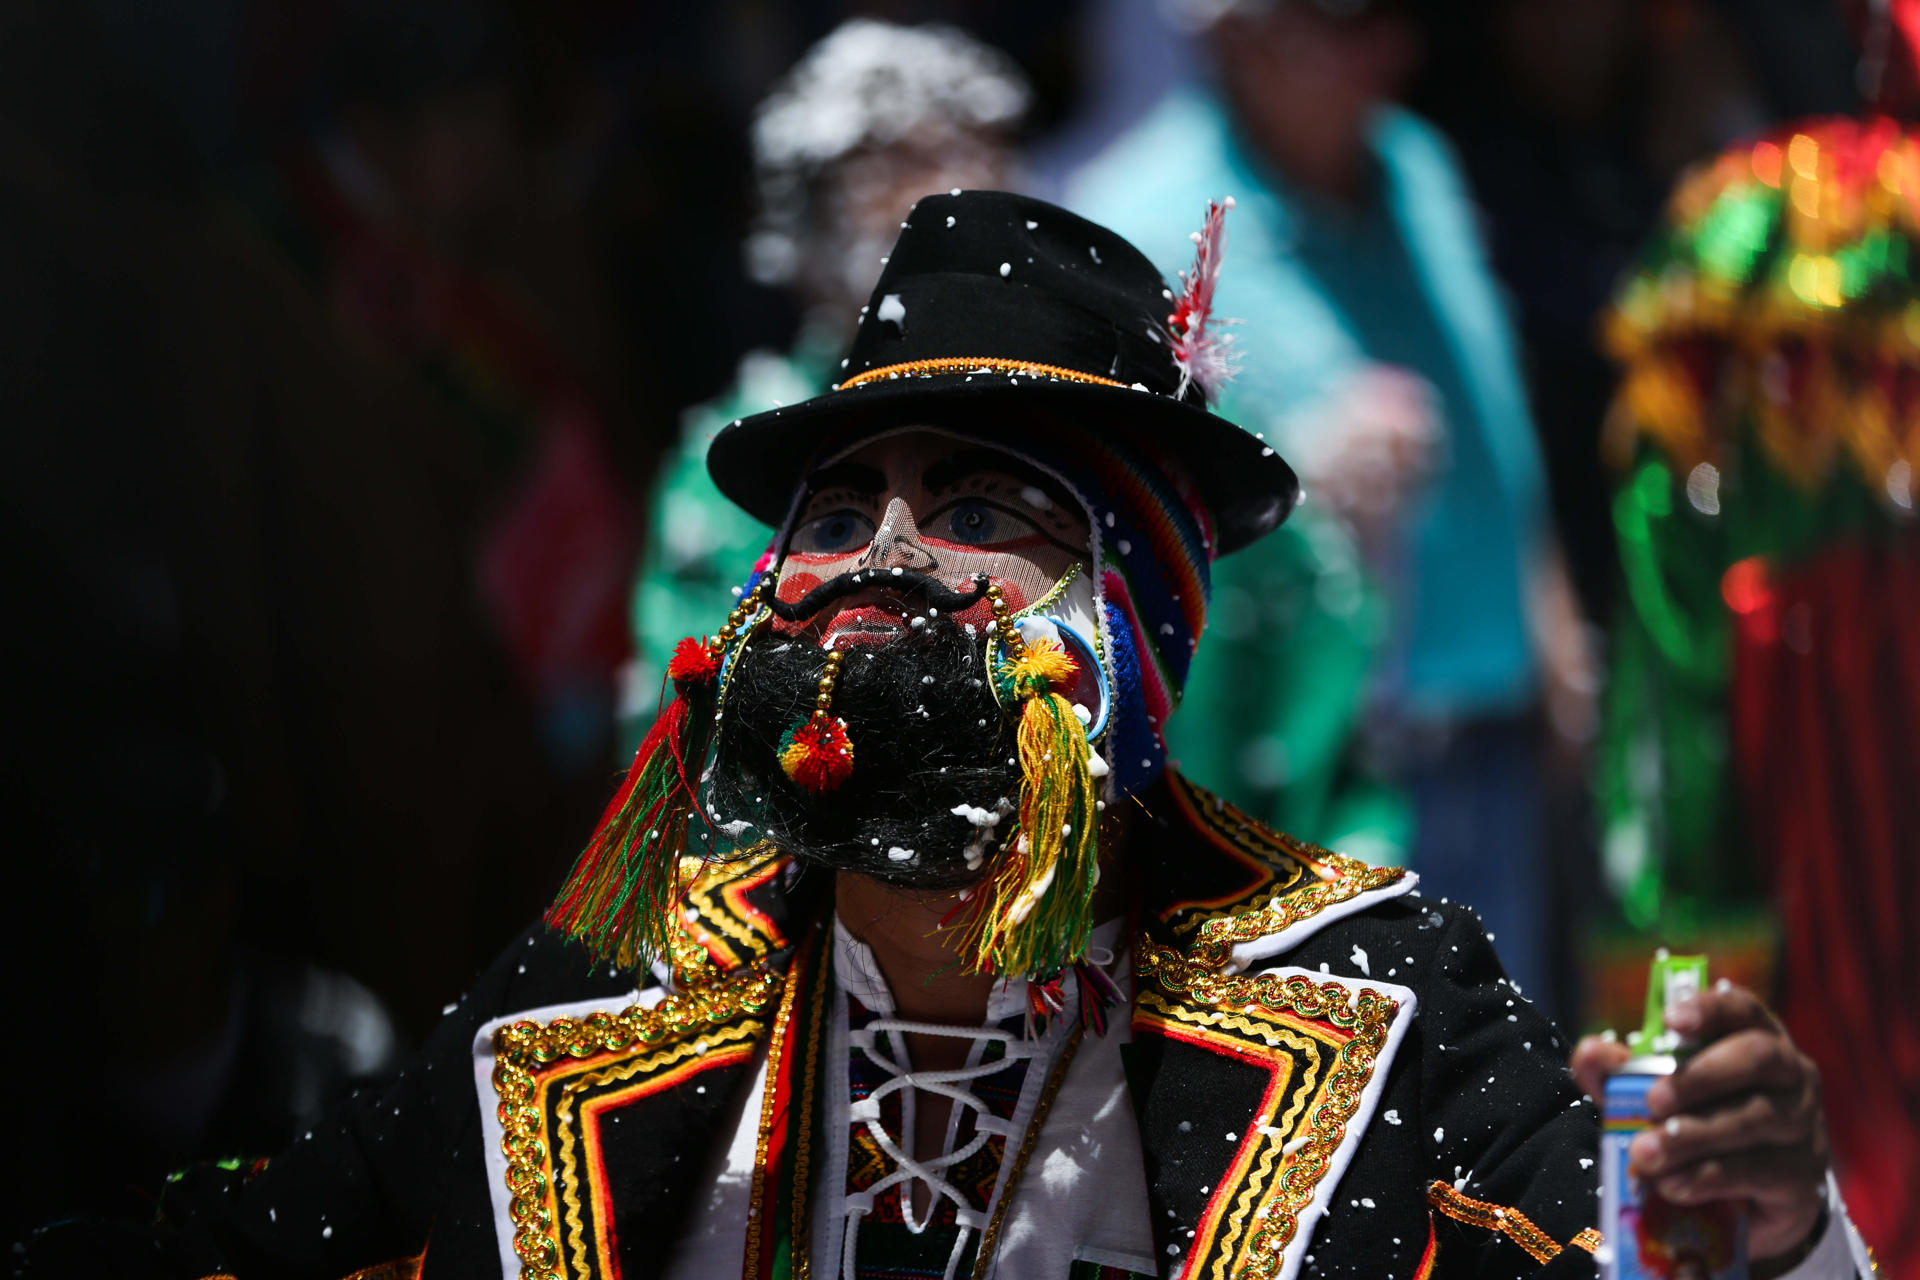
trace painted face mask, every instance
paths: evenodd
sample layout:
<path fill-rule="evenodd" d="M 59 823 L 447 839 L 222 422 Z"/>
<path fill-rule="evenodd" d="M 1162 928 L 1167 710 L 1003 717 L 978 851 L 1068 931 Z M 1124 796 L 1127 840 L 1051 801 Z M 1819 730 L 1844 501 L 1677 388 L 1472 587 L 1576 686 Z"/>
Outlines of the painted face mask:
<path fill-rule="evenodd" d="M 1097 877 L 1099 816 L 1112 798 L 1152 780 L 1165 760 L 1159 728 L 1171 710 L 1205 609 L 1205 534 L 1197 514 L 1154 469 L 1103 447 L 1086 458 L 1026 456 L 955 433 L 916 427 L 871 440 L 816 469 L 772 555 L 713 642 L 686 641 L 669 670 L 682 695 L 661 719 L 658 780 L 633 782 L 610 810 L 624 827 L 710 858 L 769 841 L 806 862 L 918 889 L 966 889 L 961 952 L 981 972 L 1055 974 L 1078 958 L 1091 925 L 1088 905 Z M 636 910 L 625 935 L 643 943 L 651 910 Z M 577 872 L 569 890 L 590 904 L 597 887 Z M 675 884 L 663 870 L 654 892 L 670 904 Z M 624 900 L 608 882 L 606 903 Z"/>
<path fill-rule="evenodd" d="M 714 638 L 684 641 L 668 670 L 677 691 L 548 916 L 549 924 L 616 963 L 670 954 L 682 853 L 703 858 L 768 841 L 795 855 L 899 883 L 963 888 L 956 951 L 972 971 L 1046 977 L 1081 959 L 1088 941 L 1101 809 L 1153 782 L 1165 765 L 1164 736 L 1204 620 L 1210 557 L 1270 530 L 1293 501 L 1294 478 L 1270 448 L 1204 409 L 1221 350 L 1207 320 L 1224 208 L 1211 207 L 1184 293 L 1176 297 L 1133 246 L 1061 209 L 1002 192 L 922 199 L 903 228 L 833 392 L 735 422 L 715 439 L 708 466 L 725 494 L 783 529 Z M 797 495 L 784 477 L 808 477 Z"/>
<path fill-rule="evenodd" d="M 819 468 L 794 515 L 763 630 L 728 664 L 708 805 L 724 826 L 739 822 L 805 860 L 918 888 L 977 887 L 969 895 L 981 947 L 1006 949 L 991 921 L 1012 913 L 1029 919 L 1052 876 L 1093 877 L 1100 777 L 1107 772 L 1086 734 L 1104 708 L 1106 683 L 1089 638 L 1068 649 L 1063 626 L 1039 616 L 1074 599 L 1087 625 L 1091 528 L 1082 505 L 1059 479 L 1026 459 L 953 435 L 911 428 L 872 440 Z M 1018 875 L 988 853 L 1015 840 Z"/>
<path fill-rule="evenodd" d="M 1006 610 L 1031 630 L 1031 615 L 1045 612 L 1075 619 L 1072 625 L 1034 631 L 1069 644 L 1081 671 L 1069 699 L 1100 713 L 1106 699 L 1095 654 L 1089 516 L 1061 480 L 1027 459 L 944 433 L 916 430 L 884 437 L 821 469 L 796 517 L 779 578 L 772 629 L 778 634 L 805 635 L 831 651 L 871 648 L 935 623 L 943 614 L 975 637 L 986 634 L 993 622 L 993 605 L 981 589 L 982 580 L 997 587 Z"/>

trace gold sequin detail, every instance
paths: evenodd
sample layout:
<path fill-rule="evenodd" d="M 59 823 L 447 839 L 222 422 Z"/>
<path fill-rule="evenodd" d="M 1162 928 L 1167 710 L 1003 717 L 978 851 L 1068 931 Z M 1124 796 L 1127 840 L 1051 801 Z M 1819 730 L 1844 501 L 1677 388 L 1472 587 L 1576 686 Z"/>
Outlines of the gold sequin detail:
<path fill-rule="evenodd" d="M 1406 876 L 1403 867 L 1377 867 L 1329 851 L 1312 849 L 1316 861 L 1338 873 L 1339 877 L 1282 895 L 1260 910 L 1209 920 L 1198 931 L 1198 945 L 1240 943 L 1275 934 L 1330 907 L 1366 892 L 1392 885 Z"/>
<path fill-rule="evenodd" d="M 755 971 L 695 986 L 650 1008 L 634 1005 L 618 1013 L 597 1012 L 578 1018 L 563 1017 L 544 1024 L 525 1019 L 499 1028 L 494 1035 L 495 1064 L 493 1075 L 503 1133 L 501 1149 L 507 1161 L 508 1215 L 515 1228 L 513 1247 L 521 1262 L 521 1280 L 560 1280 L 561 1250 L 553 1191 L 545 1168 L 549 1157 L 538 1093 L 537 1070 L 565 1056 L 583 1060 L 598 1053 L 665 1047 L 737 1018 L 766 1012 L 781 981 L 777 975 Z"/>
<path fill-rule="evenodd" d="M 844 390 L 873 382 L 909 377 L 928 377 L 959 373 L 996 373 L 1031 376 L 1056 380 L 1099 385 L 1125 389 L 1129 384 L 1061 366 L 1022 360 L 996 357 L 946 357 L 903 362 L 862 372 L 836 385 L 835 390 Z"/>
<path fill-rule="evenodd" d="M 1588 1227 L 1583 1229 L 1569 1241 L 1569 1247 L 1579 1248 L 1591 1254 L 1596 1252 L 1605 1239 L 1599 1229 Z"/>
<path fill-rule="evenodd" d="M 1484 1202 L 1465 1195 L 1446 1182 L 1437 1180 L 1430 1185 L 1428 1193 L 1429 1203 L 1442 1214 L 1461 1222 L 1505 1235 L 1540 1263 L 1545 1263 L 1561 1253 L 1561 1246 L 1518 1209 Z M 1577 1236 L 1574 1242 L 1591 1251 Z M 1599 1244 L 1599 1232 L 1594 1232 L 1594 1245 Z"/>
<path fill-rule="evenodd" d="M 1171 926 L 1176 937 L 1197 931 L 1200 942 L 1241 943 L 1279 931 L 1336 904 L 1400 881 L 1407 874 L 1402 867 L 1377 867 L 1302 841 L 1273 829 L 1175 773 L 1167 779 L 1177 804 L 1207 835 L 1264 872 L 1247 890 L 1225 898 L 1163 910 L 1162 918 L 1181 915 Z M 1249 909 L 1261 893 L 1270 895 L 1265 908 Z"/>
<path fill-rule="evenodd" d="M 1224 975 L 1225 947 L 1201 944 L 1185 955 L 1142 934 L 1137 941 L 1137 978 L 1202 1006 L 1277 1009 L 1332 1025 L 1351 1036 L 1339 1050 L 1323 1085 L 1322 1102 L 1312 1110 L 1303 1142 L 1283 1163 L 1273 1188 L 1255 1214 L 1255 1224 L 1244 1245 L 1235 1275 L 1243 1280 L 1269 1280 L 1279 1272 L 1284 1252 L 1299 1230 L 1299 1214 L 1308 1206 L 1355 1114 L 1399 1006 L 1398 1002 L 1367 986 L 1355 992 L 1337 982 L 1314 983 L 1302 975 Z"/>
<path fill-rule="evenodd" d="M 803 1103 L 793 1157 L 794 1195 L 792 1206 L 791 1238 L 793 1247 L 793 1272 L 795 1280 L 810 1280 L 811 1238 L 811 1159 L 814 1107 L 819 1069 L 819 1049 L 826 1037 L 825 1005 L 829 983 L 822 980 L 823 974 L 814 974 L 810 1021 L 814 1032 L 808 1037 L 807 1050 L 798 1096 Z M 824 940 L 816 945 L 831 945 Z"/>

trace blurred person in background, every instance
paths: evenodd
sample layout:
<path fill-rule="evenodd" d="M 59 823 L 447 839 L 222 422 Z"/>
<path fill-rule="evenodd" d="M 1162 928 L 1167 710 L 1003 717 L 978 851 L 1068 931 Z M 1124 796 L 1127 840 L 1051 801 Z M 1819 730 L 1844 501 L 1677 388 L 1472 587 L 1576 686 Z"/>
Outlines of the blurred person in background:
<path fill-rule="evenodd" d="M 934 190 L 1011 188 L 1016 164 L 1012 141 L 1031 99 L 1026 77 L 1006 55 L 954 26 L 906 26 L 863 18 L 847 21 L 807 51 L 760 103 L 750 130 L 758 216 L 744 250 L 748 272 L 760 283 L 786 291 L 800 315 L 800 331 L 784 353 L 755 348 L 741 360 L 732 386 L 717 399 L 686 411 L 679 441 L 656 482 L 642 567 L 631 599 L 638 655 L 625 683 L 625 729 L 635 743 L 655 714 L 668 659 L 678 639 L 706 628 L 715 608 L 739 585 L 739 569 L 765 551 L 773 531 L 724 498 L 707 475 L 706 451 L 714 435 L 736 417 L 817 394 L 836 380 L 838 357 L 863 314 L 872 276 L 915 199 Z"/>
<path fill-rule="evenodd" d="M 1593 340 L 1599 315 L 1658 218 L 1664 198 L 1681 169 L 1779 117 L 1851 110 L 1857 101 L 1848 36 L 1837 8 L 1820 0 L 1430 0 L 1414 9 L 1427 51 L 1409 100 L 1455 144 L 1483 219 L 1492 266 L 1511 298 L 1558 531 L 1587 618 L 1598 628 L 1609 624 L 1617 572 L 1607 476 L 1594 466 L 1604 408 L 1616 388 L 1617 370 Z"/>
<path fill-rule="evenodd" d="M 1029 98 L 1026 80 L 1005 55 L 952 27 L 909 27 L 856 18 L 814 46 L 762 101 L 752 130 L 759 213 L 745 252 L 751 274 L 788 292 L 803 317 L 799 335 L 786 353 L 750 352 L 728 394 L 688 412 L 679 449 L 660 479 L 632 610 L 640 654 L 627 687 L 627 735 L 636 745 L 659 705 L 663 673 L 676 640 L 701 628 L 738 583 L 738 568 L 764 550 L 773 531 L 721 497 L 706 473 L 705 452 L 712 437 L 736 417 L 813 395 L 836 380 L 835 362 L 868 300 L 862 289 L 914 199 L 930 191 L 1012 186 L 1018 165 L 1012 142 Z M 1406 839 L 1405 807 L 1391 790 L 1366 775 L 1351 746 L 1366 679 L 1379 647 L 1380 604 L 1344 531 L 1311 512 L 1273 533 L 1258 569 L 1259 591 L 1231 584 L 1217 596 L 1214 634 L 1222 645 L 1261 647 L 1276 632 L 1287 635 L 1297 662 L 1235 664 L 1239 679 L 1205 683 L 1185 703 L 1197 726 L 1183 742 L 1184 758 L 1205 777 L 1232 778 L 1254 812 L 1305 839 L 1392 860 Z M 1392 389 L 1417 396 L 1404 379 Z"/>
<path fill-rule="evenodd" d="M 1670 942 L 1714 950 L 1719 920 L 1742 907 L 1777 919 L 1777 1003 L 1785 1023 L 1826 1076 L 1837 1174 L 1888 1276 L 1920 1276 L 1920 1225 L 1912 1204 L 1920 1157 L 1920 955 L 1912 923 L 1920 908 L 1920 545 L 1914 470 L 1920 466 L 1920 119 L 1920 3 L 1858 6 L 1870 111 L 1776 126 L 1688 172 L 1607 317 L 1607 345 L 1624 372 L 1606 437 L 1617 482 L 1613 508 L 1623 579 L 1601 751 L 1607 873 L 1631 923 Z"/>
<path fill-rule="evenodd" d="M 1309 499 L 1349 529 L 1384 597 L 1383 645 L 1364 688 L 1371 762 L 1405 789 L 1413 811 L 1409 860 L 1433 893 L 1470 902 L 1483 912 L 1517 981 L 1566 1013 L 1541 805 L 1543 713 L 1554 740 L 1573 751 L 1591 733 L 1593 680 L 1585 633 L 1547 524 L 1540 462 L 1511 331 L 1476 236 L 1467 194 L 1449 149 L 1427 124 L 1391 103 L 1417 65 L 1417 38 L 1403 5 L 1362 0 L 1233 0 L 1182 8 L 1205 31 L 1211 79 L 1175 92 L 1070 184 L 1070 202 L 1145 244 L 1160 244 L 1209 197 L 1232 193 L 1242 206 L 1235 237 L 1236 273 L 1221 285 L 1220 310 L 1257 326 L 1258 339 L 1241 343 L 1233 404 L 1300 462 Z M 1193 675 L 1196 701 L 1214 684 L 1230 693 L 1274 661 L 1271 644 L 1227 645 L 1202 658 Z M 1195 716 L 1175 743 L 1183 759 L 1211 750 L 1222 767 L 1260 756 L 1243 745 L 1202 739 L 1214 726 Z M 1269 599 L 1268 569 L 1259 550 L 1223 572 L 1220 591 Z"/>
<path fill-rule="evenodd" d="M 1618 371 L 1595 341 L 1601 311 L 1644 240 L 1679 169 L 1780 112 L 1843 108 L 1853 99 L 1843 23 L 1822 4 L 1761 0 L 1733 5 L 1711 0 L 1440 0 L 1417 9 L 1428 54 L 1409 100 L 1446 132 L 1458 150 L 1482 218 L 1492 266 L 1510 298 L 1557 531 L 1585 618 L 1599 641 L 1612 617 L 1618 571 L 1608 475 L 1596 465 L 1603 412 L 1617 385 Z M 1642 1001 L 1646 950 L 1664 941 L 1623 922 L 1604 884 L 1591 761 L 1552 770 L 1545 800 L 1560 855 L 1552 861 L 1561 898 L 1573 906 L 1581 1013 L 1588 1025 L 1622 1025 Z M 1725 924 L 1711 948 L 1717 971 L 1765 990 L 1767 922 L 1754 913 L 1722 912 Z"/>

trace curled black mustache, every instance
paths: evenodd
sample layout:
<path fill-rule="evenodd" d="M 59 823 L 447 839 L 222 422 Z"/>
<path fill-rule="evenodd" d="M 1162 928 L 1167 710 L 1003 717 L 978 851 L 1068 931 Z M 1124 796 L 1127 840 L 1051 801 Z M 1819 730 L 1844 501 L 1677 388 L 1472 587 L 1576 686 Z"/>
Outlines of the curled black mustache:
<path fill-rule="evenodd" d="M 990 579 L 987 574 L 975 574 L 970 589 L 955 590 L 932 576 L 917 571 L 896 568 L 887 570 L 866 569 L 843 575 L 822 584 L 791 604 L 775 599 L 768 602 L 775 615 L 785 621 L 795 623 L 808 621 L 830 604 L 869 586 L 876 587 L 903 598 L 918 598 L 933 609 L 955 613 L 977 602 L 986 595 Z"/>

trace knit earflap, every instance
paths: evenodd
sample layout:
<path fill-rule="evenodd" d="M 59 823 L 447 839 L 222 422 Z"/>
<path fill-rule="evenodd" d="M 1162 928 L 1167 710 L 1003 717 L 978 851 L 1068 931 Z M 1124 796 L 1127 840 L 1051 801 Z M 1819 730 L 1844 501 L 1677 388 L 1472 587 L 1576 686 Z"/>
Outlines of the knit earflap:
<path fill-rule="evenodd" d="M 1017 741 L 1022 777 L 1016 821 L 990 874 L 970 891 L 960 915 L 961 955 L 970 971 L 1013 976 L 1056 976 L 1086 955 L 1092 926 L 1089 904 L 1097 878 L 1098 804 L 1086 728 L 1072 703 L 1059 690 L 1067 687 L 1078 670 L 1075 660 L 1054 638 L 1024 639 L 997 586 L 987 588 L 994 614 L 989 654 L 1001 652 L 992 674 L 1003 702 L 1020 707 Z"/>
<path fill-rule="evenodd" d="M 699 811 L 696 786 L 712 735 L 723 659 L 771 591 L 772 576 L 768 574 L 738 603 L 717 635 L 704 641 L 688 637 L 679 642 L 667 668 L 676 696 L 662 711 L 640 746 L 630 770 L 544 919 L 548 927 L 583 945 L 598 959 L 627 969 L 671 955 L 672 915 L 682 889 L 677 876 L 690 818 Z"/>

